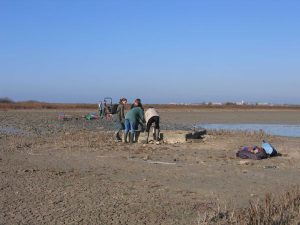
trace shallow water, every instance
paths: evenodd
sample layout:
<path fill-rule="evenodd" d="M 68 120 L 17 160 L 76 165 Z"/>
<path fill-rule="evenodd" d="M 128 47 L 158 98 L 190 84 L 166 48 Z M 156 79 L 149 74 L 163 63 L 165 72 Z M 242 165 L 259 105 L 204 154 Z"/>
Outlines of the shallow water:
<path fill-rule="evenodd" d="M 13 127 L 0 127 L 0 135 L 1 133 L 4 134 L 26 134 L 28 133 L 23 130 Z"/>
<path fill-rule="evenodd" d="M 223 130 L 232 130 L 253 131 L 258 131 L 262 130 L 266 133 L 272 135 L 284 136 L 295 137 L 300 137 L 300 125 L 282 124 L 199 124 L 195 126 L 197 127 L 201 127 L 206 129 Z"/>

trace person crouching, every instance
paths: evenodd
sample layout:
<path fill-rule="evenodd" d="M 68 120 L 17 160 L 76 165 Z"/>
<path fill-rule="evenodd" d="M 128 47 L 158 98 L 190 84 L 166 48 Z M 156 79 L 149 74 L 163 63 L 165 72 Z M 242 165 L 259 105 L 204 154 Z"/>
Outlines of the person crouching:
<path fill-rule="evenodd" d="M 146 130 L 147 134 L 146 143 L 148 143 L 150 129 L 153 123 L 154 123 L 154 126 L 153 137 L 155 141 L 159 141 L 160 132 L 160 128 L 159 124 L 160 120 L 159 114 L 157 113 L 156 109 L 150 106 L 146 111 L 145 113 L 146 125 Z"/>
<path fill-rule="evenodd" d="M 141 107 L 134 107 L 126 113 L 125 118 L 125 125 L 124 140 L 125 144 L 127 141 L 128 143 L 127 138 L 130 131 L 129 142 L 131 143 L 135 142 L 134 138 L 136 137 L 136 131 L 138 127 L 139 122 L 143 123 L 144 121 L 144 113 Z"/>

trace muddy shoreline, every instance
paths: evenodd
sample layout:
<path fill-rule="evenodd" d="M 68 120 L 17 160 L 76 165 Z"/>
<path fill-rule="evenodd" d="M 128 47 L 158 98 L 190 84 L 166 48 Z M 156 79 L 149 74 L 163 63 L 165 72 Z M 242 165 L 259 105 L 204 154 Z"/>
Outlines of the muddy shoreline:
<path fill-rule="evenodd" d="M 283 191 L 300 184 L 297 178 L 300 171 L 300 138 L 270 136 L 262 133 L 232 132 L 210 133 L 202 142 L 196 143 L 151 145 L 114 143 L 111 138 L 111 132 L 113 128 L 111 121 L 87 121 L 80 117 L 91 110 L 1 110 L 0 115 L 1 128 L 16 129 L 23 132 L 0 132 L 0 203 L 0 224 L 194 224 L 208 210 L 220 204 L 236 207 L 246 207 L 250 200 L 260 199 L 268 192 Z M 300 124 L 299 110 L 180 110 L 164 109 L 160 111 L 163 129 L 190 129 L 194 123 L 277 123 Z M 235 153 L 240 145 L 258 145 L 262 139 L 268 139 L 279 151 L 282 156 L 259 161 L 242 160 L 235 157 Z M 58 114 L 62 111 L 70 114 L 75 118 L 69 121 L 58 121 Z"/>

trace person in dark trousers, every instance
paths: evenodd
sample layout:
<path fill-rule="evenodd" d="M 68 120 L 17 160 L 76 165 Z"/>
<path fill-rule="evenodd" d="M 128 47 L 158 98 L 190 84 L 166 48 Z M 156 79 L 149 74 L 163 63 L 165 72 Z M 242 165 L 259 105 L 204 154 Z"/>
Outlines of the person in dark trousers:
<path fill-rule="evenodd" d="M 143 123 L 144 121 L 144 114 L 143 110 L 139 107 L 135 107 L 133 108 L 125 114 L 125 125 L 124 140 L 125 144 L 127 142 L 127 138 L 130 131 L 129 142 L 132 143 L 136 141 L 137 141 L 136 132 L 136 131 L 138 127 L 138 123 Z"/>
<path fill-rule="evenodd" d="M 115 123 L 115 127 L 116 129 L 113 136 L 115 141 L 122 141 L 122 140 L 119 133 L 120 133 L 121 130 L 124 130 L 125 126 L 125 106 L 127 103 L 127 99 L 125 98 L 121 98 L 118 105 L 117 109 L 116 114 L 114 114 L 113 118 Z"/>
<path fill-rule="evenodd" d="M 159 124 L 160 120 L 159 114 L 157 113 L 156 109 L 150 106 L 146 111 L 145 114 L 146 126 L 146 130 L 147 134 L 146 143 L 148 143 L 150 129 L 153 123 L 154 123 L 153 138 L 155 141 L 159 141 L 160 132 L 160 128 Z"/>
<path fill-rule="evenodd" d="M 104 117 L 104 106 L 102 101 L 99 101 L 98 106 L 99 111 L 99 115 L 101 119 Z"/>

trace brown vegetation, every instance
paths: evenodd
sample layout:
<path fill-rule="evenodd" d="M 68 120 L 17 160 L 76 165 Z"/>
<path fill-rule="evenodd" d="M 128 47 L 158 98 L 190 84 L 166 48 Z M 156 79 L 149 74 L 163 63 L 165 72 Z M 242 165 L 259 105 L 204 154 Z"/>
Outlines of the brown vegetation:
<path fill-rule="evenodd" d="M 162 109 L 176 109 L 180 110 L 182 109 L 186 110 L 187 109 L 191 110 L 204 109 L 289 109 L 298 110 L 300 109 L 300 105 L 237 105 L 233 104 L 215 105 L 198 105 L 186 104 L 188 105 L 180 104 L 151 104 L 152 107 L 156 107 Z M 51 103 L 31 101 L 20 102 L 6 101 L 0 101 L 0 109 L 94 109 L 98 107 L 96 103 L 95 104 L 81 103 Z M 144 107 L 149 108 L 150 104 L 145 104 Z"/>
<path fill-rule="evenodd" d="M 300 224 L 300 217 L 299 213 L 300 207 L 300 191 L 299 187 L 295 187 L 290 190 L 277 196 L 273 194 L 268 193 L 263 201 L 258 201 L 256 202 L 250 201 L 250 205 L 248 208 L 236 210 L 236 209 L 227 210 L 225 209 L 222 210 L 221 207 L 217 207 L 209 213 L 207 213 L 203 216 L 199 215 L 198 224 L 234 224 L 249 225 L 255 224 L 259 225 L 262 224 L 277 225 Z"/>
<path fill-rule="evenodd" d="M 94 109 L 98 107 L 97 104 L 82 104 L 84 103 L 79 104 L 75 104 L 57 103 L 48 103 L 42 102 L 28 101 L 26 102 L 8 103 L 6 102 L 0 103 L 0 109 Z"/>

